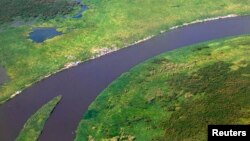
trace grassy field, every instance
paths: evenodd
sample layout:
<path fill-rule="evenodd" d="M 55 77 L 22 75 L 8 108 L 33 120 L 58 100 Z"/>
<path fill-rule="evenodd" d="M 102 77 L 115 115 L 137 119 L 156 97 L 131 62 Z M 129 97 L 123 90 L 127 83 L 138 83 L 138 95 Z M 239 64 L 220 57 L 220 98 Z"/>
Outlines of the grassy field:
<path fill-rule="evenodd" d="M 33 115 L 28 119 L 23 128 L 19 134 L 16 140 L 17 141 L 37 141 L 41 133 L 46 122 L 50 115 L 53 111 L 58 103 L 60 102 L 61 98 L 61 96 L 57 96 L 59 97 L 56 97 L 42 107 Z"/>
<path fill-rule="evenodd" d="M 85 0 L 85 4 L 89 5 L 89 9 L 84 13 L 84 17 L 80 19 L 64 18 L 57 16 L 50 20 L 39 20 L 32 26 L 25 25 L 18 27 L 14 27 L 7 24 L 0 25 L 0 64 L 5 67 L 12 80 L 0 87 L 0 103 L 3 103 L 10 98 L 13 93 L 26 88 L 43 77 L 64 67 L 65 64 L 80 60 L 84 61 L 100 53 L 105 49 L 121 48 L 151 35 L 157 35 L 163 30 L 168 30 L 171 26 L 179 25 L 183 23 L 205 18 L 231 14 L 246 15 L 250 12 L 250 1 L 226 0 L 221 1 L 213 0 L 189 0 L 185 1 L 181 0 L 135 0 L 131 1 L 125 0 L 90 0 L 92 1 Z M 28 39 L 28 33 L 32 31 L 32 28 L 45 26 L 48 27 L 56 27 L 65 34 L 48 40 L 44 43 L 40 44 L 35 43 Z M 7 7 L 11 9 L 13 7 Z"/>
<path fill-rule="evenodd" d="M 136 140 L 140 141 L 155 140 L 166 140 L 170 141 L 181 140 L 186 140 L 190 141 L 195 140 L 207 140 L 207 124 L 250 124 L 250 93 L 249 95 L 250 87 L 250 36 L 241 36 L 233 38 L 209 42 L 183 48 L 169 52 L 155 58 L 149 60 L 144 63 L 137 66 L 123 75 L 109 86 L 95 101 L 90 107 L 78 127 L 76 141 L 81 141 L 94 139 L 95 140 Z"/>

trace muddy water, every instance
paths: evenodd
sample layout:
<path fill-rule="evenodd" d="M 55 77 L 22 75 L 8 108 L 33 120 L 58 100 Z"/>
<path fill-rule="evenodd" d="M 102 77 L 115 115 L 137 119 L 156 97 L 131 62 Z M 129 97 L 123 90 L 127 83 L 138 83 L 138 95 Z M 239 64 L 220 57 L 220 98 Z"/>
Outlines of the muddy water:
<path fill-rule="evenodd" d="M 165 52 L 185 46 L 206 41 L 232 36 L 247 34 L 250 34 L 250 16 L 244 16 L 218 20 L 205 23 L 196 24 L 173 30 L 146 41 L 115 52 L 87 62 L 83 63 L 78 66 L 56 74 L 32 86 L 10 101 L 1 106 L 0 107 L 0 141 L 13 141 L 18 134 L 25 122 L 37 109 L 57 95 L 62 95 L 63 99 L 57 107 L 45 125 L 45 129 L 40 138 L 41 141 L 71 141 L 74 139 L 77 126 L 87 108 L 95 99 L 110 83 L 116 79 L 123 73 L 127 71 L 134 66 L 150 58 Z"/>

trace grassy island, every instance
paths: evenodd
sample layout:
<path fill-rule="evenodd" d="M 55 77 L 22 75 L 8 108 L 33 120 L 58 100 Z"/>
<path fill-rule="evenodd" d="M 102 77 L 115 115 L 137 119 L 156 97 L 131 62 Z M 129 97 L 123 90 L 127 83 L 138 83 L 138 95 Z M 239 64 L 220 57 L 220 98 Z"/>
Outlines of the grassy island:
<path fill-rule="evenodd" d="M 59 103 L 62 97 L 61 96 L 57 96 L 59 97 L 56 97 L 43 106 L 33 115 L 28 119 L 23 128 L 19 134 L 16 140 L 17 141 L 37 141 L 41 133 L 46 122 L 53 111 L 58 103 Z"/>

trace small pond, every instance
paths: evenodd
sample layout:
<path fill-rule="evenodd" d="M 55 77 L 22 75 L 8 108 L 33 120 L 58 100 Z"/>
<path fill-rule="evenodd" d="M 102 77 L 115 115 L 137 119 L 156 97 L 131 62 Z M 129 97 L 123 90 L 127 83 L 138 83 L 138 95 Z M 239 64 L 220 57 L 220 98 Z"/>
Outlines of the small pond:
<path fill-rule="evenodd" d="M 82 0 L 76 0 L 76 2 L 80 5 L 81 9 L 77 14 L 72 17 L 72 18 L 76 18 L 77 19 L 82 17 L 83 15 L 82 16 L 83 12 L 86 12 L 84 11 L 88 10 L 88 6 L 83 3 Z"/>
<path fill-rule="evenodd" d="M 56 28 L 50 27 L 52 28 L 48 28 L 47 27 L 43 28 L 38 28 L 32 29 L 34 30 L 30 33 L 29 34 L 29 38 L 35 42 L 40 43 L 44 42 L 46 40 L 62 34 L 62 33 L 57 31 Z"/>
<path fill-rule="evenodd" d="M 81 8 L 81 10 L 74 16 L 71 18 L 77 18 L 75 19 L 81 18 L 84 11 L 88 10 L 88 6 L 83 4 L 80 4 Z"/>

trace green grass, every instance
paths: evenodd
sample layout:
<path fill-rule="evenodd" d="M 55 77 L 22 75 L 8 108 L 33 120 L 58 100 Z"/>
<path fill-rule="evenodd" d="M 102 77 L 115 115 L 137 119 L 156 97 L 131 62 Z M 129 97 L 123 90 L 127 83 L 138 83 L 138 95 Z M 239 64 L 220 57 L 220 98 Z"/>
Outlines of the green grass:
<path fill-rule="evenodd" d="M 179 49 L 169 52 L 147 61 L 137 66 L 128 72 L 124 74 L 99 95 L 95 101 L 93 102 L 84 116 L 78 127 L 76 141 L 82 141 L 90 139 L 100 140 L 121 139 L 121 140 L 134 139 L 141 141 L 154 140 L 167 140 L 169 141 L 182 140 L 194 141 L 207 139 L 207 124 L 250 124 L 250 93 L 250 73 L 250 36 L 241 36 L 233 38 L 213 41 Z"/>
<path fill-rule="evenodd" d="M 53 111 L 58 103 L 59 103 L 62 97 L 60 96 L 58 96 L 56 97 L 43 106 L 33 115 L 28 119 L 23 128 L 19 134 L 16 140 L 17 141 L 37 141 L 41 133 L 46 122 Z"/>
<path fill-rule="evenodd" d="M 65 64 L 80 60 L 84 61 L 94 56 L 106 48 L 121 48 L 151 35 L 157 35 L 163 30 L 167 30 L 173 26 L 192 21 L 205 18 L 231 14 L 247 15 L 250 11 L 250 1 L 226 0 L 216 1 L 218 0 L 189 0 L 184 2 L 183 0 L 127 0 L 84 0 L 90 9 L 86 11 L 82 19 L 64 18 L 57 16 L 50 20 L 40 20 L 31 26 L 25 25 L 18 27 L 13 27 L 5 24 L 0 27 L 0 64 L 5 67 L 12 80 L 0 87 L 0 103 L 3 103 L 10 98 L 13 93 L 26 88 L 43 77 L 64 67 Z M 28 34 L 33 28 L 43 26 L 56 27 L 65 34 L 49 40 L 41 44 L 37 44 L 28 39 Z"/>

